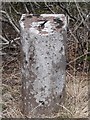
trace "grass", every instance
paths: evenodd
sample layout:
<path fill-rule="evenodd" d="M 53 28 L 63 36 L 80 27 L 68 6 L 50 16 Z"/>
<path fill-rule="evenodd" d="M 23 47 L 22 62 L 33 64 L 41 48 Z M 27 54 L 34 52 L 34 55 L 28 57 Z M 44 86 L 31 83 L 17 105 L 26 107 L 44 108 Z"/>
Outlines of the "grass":
<path fill-rule="evenodd" d="M 75 73 L 74 71 L 67 70 L 66 73 L 67 73 L 66 78 L 66 89 L 65 87 L 66 94 L 65 99 L 61 105 L 60 103 L 60 112 L 56 115 L 61 117 L 59 118 L 84 118 L 88 117 L 88 101 L 89 103 L 88 94 L 88 78 L 87 73 L 79 72 Z M 21 98 L 20 88 L 21 88 L 20 70 L 19 68 L 20 66 L 20 62 L 18 61 L 14 61 L 13 65 L 12 67 L 12 62 L 9 64 L 9 69 L 6 69 L 8 66 L 6 66 L 3 72 L 3 81 L 2 85 L 3 89 L 3 105 L 2 103 L 3 109 L 3 117 L 12 118 L 23 118 L 24 116 L 21 112 L 20 106 Z M 5 99 L 4 97 L 6 94 L 7 93 L 9 97 L 8 97 Z M 10 71 L 10 65 L 12 69 L 14 69 L 11 73 Z M 8 73 L 9 71 L 9 75 Z"/>

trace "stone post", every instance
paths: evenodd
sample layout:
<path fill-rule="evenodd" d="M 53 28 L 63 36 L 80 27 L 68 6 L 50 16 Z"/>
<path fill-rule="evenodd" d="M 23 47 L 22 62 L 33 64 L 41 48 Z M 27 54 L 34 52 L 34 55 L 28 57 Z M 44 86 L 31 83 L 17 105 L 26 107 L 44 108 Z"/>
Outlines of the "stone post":
<path fill-rule="evenodd" d="M 37 15 L 27 14 L 23 14 L 20 20 L 21 36 L 21 50 L 22 60 L 21 64 L 22 78 L 22 91 L 23 109 L 23 113 L 27 116 L 31 118 L 52 118 L 58 114 L 60 107 L 59 105 L 61 101 L 61 97 L 64 93 L 63 92 L 65 84 L 65 70 L 66 64 L 65 59 L 65 55 L 66 27 L 67 23 L 66 21 L 66 17 L 62 14 L 45 14 Z"/>

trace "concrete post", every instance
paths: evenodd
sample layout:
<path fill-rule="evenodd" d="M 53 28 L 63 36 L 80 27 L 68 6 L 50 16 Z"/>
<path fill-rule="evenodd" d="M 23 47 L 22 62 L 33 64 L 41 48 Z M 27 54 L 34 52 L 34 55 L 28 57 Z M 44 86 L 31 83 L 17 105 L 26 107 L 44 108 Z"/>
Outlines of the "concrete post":
<path fill-rule="evenodd" d="M 59 103 L 60 105 L 61 99 L 61 95 L 63 94 L 63 90 L 65 85 L 65 65 L 66 67 L 65 60 L 65 49 L 66 23 L 66 17 L 62 14 L 40 14 L 42 15 L 23 14 L 20 21 L 21 33 L 21 42 L 22 62 L 21 68 L 22 72 L 22 87 L 23 107 L 23 111 L 25 115 L 31 118 L 53 118 L 58 112 L 60 108 Z"/>

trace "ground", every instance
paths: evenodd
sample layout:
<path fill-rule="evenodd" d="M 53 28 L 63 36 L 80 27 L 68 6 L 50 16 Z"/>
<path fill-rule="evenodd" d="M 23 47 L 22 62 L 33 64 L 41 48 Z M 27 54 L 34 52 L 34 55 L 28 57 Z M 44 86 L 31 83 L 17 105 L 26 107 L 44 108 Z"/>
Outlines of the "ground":
<path fill-rule="evenodd" d="M 61 109 L 57 115 L 63 118 L 84 118 L 88 117 L 88 101 L 89 103 L 88 94 L 88 77 L 87 73 L 82 70 L 82 71 L 73 70 L 73 68 L 67 67 L 66 74 L 66 88 L 65 86 L 66 95 L 64 100 L 60 106 Z M 3 88 L 2 92 L 3 106 L 2 104 L 3 110 L 3 117 L 14 118 L 19 118 L 24 117 L 24 116 L 21 111 L 21 84 L 20 61 L 20 52 L 17 53 L 19 54 L 15 56 L 15 54 L 13 57 L 13 54 L 8 54 L 5 56 L 3 56 L 2 71 L 2 86 Z"/>

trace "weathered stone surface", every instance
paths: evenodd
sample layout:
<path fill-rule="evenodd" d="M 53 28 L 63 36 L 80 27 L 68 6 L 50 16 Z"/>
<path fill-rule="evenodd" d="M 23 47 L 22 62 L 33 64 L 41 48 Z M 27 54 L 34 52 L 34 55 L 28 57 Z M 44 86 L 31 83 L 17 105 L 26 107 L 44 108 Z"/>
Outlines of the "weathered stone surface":
<path fill-rule="evenodd" d="M 64 88 L 65 82 L 65 65 L 66 67 L 65 60 L 65 46 L 66 26 L 66 19 L 64 15 L 62 14 L 43 14 L 39 16 L 31 15 L 22 15 L 20 22 L 21 30 L 21 38 L 22 58 L 22 64 L 21 68 L 22 72 L 22 86 L 23 102 L 24 114 L 30 117 L 34 118 L 43 117 L 41 118 L 50 117 L 54 117 L 59 110 L 59 104 L 61 100 L 60 97 L 62 94 Z"/>

